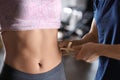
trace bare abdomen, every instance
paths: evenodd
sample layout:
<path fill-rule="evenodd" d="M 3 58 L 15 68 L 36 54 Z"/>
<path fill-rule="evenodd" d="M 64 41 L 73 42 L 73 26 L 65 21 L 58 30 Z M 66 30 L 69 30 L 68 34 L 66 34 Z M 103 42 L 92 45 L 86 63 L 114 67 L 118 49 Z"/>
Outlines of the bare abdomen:
<path fill-rule="evenodd" d="M 31 73 L 33 74 L 46 72 L 50 70 L 56 66 L 61 62 L 61 55 L 58 50 L 57 43 L 57 30 L 55 29 L 50 30 L 45 29 L 47 30 L 38 30 L 22 31 L 14 31 L 4 32 L 2 33 L 3 39 L 5 45 L 6 51 L 6 63 L 11 66 L 19 70 L 27 73 Z"/>

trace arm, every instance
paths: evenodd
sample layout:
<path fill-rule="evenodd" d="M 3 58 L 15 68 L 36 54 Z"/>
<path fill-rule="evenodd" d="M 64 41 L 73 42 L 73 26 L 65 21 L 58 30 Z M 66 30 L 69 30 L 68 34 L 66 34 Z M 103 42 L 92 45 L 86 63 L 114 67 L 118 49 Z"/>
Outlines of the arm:
<path fill-rule="evenodd" d="M 94 44 L 96 49 L 97 55 L 104 56 L 111 58 L 113 58 L 119 60 L 120 60 L 120 45 L 108 45 L 98 44 Z"/>
<path fill-rule="evenodd" d="M 86 34 L 82 39 L 78 40 L 74 40 L 70 41 L 72 40 L 59 41 L 59 47 L 63 54 L 66 54 L 67 52 L 67 56 L 69 54 L 70 56 L 70 51 L 73 52 L 71 51 L 76 52 L 76 50 L 73 50 L 72 47 L 76 46 L 80 46 L 81 45 L 89 42 L 98 43 L 98 36 L 97 32 L 98 34 L 96 24 L 94 19 L 93 19 L 90 31 L 88 31 L 90 32 Z M 69 43 L 71 42 L 72 42 L 72 45 L 71 43 L 69 47 Z"/>
<path fill-rule="evenodd" d="M 84 60 L 88 62 L 90 62 L 96 60 L 96 59 L 98 56 L 99 55 L 95 54 L 91 56 L 86 54 L 84 57 L 83 53 L 84 55 L 88 50 L 89 53 L 91 47 L 91 49 L 93 49 L 95 48 L 91 45 L 90 46 L 86 44 L 88 44 L 93 43 L 91 44 L 95 43 L 97 44 L 98 42 L 98 32 L 96 24 L 95 19 L 93 19 L 90 31 L 88 32 L 90 33 L 88 33 L 84 36 L 83 37 L 81 40 L 76 40 L 78 41 L 74 40 L 73 43 L 73 47 L 75 50 L 76 51 L 80 51 L 77 53 L 80 53 L 76 55 L 76 59 L 81 60 L 79 59 Z M 84 45 L 86 49 L 87 48 L 85 51 L 87 51 L 85 52 L 83 52 L 82 49 L 84 49 Z"/>
<path fill-rule="evenodd" d="M 74 51 L 78 51 L 78 55 L 77 53 L 76 58 L 78 60 L 84 60 L 88 62 L 94 61 L 96 58 L 96 57 L 100 56 L 104 56 L 118 60 L 120 60 L 120 45 L 107 45 L 95 43 L 90 43 L 92 42 L 84 44 L 83 45 L 75 46 L 72 48 L 76 50 Z"/>
<path fill-rule="evenodd" d="M 88 32 L 90 33 L 88 33 L 84 36 L 83 37 L 81 40 L 75 40 L 71 41 L 73 42 L 73 45 L 80 45 L 85 43 L 90 42 L 98 43 L 98 33 L 95 20 L 93 19 L 90 31 Z"/>
<path fill-rule="evenodd" d="M 75 46 L 83 44 L 88 42 L 92 42 L 97 43 L 98 41 L 98 36 L 97 32 L 98 34 L 96 24 L 94 19 L 93 19 L 90 31 L 89 30 L 89 34 L 88 32 L 84 37 L 79 40 L 66 40 L 60 41 L 58 42 L 58 46 L 61 48 L 66 48 L 67 47 L 69 42 L 72 42 L 72 46 Z"/>
<path fill-rule="evenodd" d="M 108 45 L 104 44 L 106 45 L 102 44 L 99 44 L 97 43 L 98 39 L 97 28 L 94 20 L 93 20 L 90 32 L 87 34 L 79 41 L 78 42 L 82 41 L 82 42 L 86 44 L 75 46 L 73 47 L 76 51 L 79 50 L 78 54 L 79 53 L 76 57 L 79 61 L 81 59 L 87 61 L 92 61 L 95 56 L 105 56 L 110 58 L 114 58 L 115 59 L 120 60 L 120 45 Z"/>

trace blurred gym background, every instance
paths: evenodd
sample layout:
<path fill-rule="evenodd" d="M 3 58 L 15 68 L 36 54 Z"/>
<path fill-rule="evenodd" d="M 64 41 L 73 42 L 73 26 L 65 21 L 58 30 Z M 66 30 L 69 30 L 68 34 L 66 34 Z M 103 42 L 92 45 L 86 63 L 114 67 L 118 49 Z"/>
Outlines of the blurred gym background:
<path fill-rule="evenodd" d="M 61 22 L 61 28 L 59 29 L 58 38 L 60 40 L 71 40 L 76 39 L 78 40 L 82 38 L 80 37 L 83 37 L 89 30 L 91 26 L 91 24 L 93 17 L 93 0 L 62 0 L 62 7 L 63 5 L 62 9 Z M 93 63 L 89 63 L 82 61 L 77 61 L 71 56 L 65 56 L 64 59 L 65 68 L 67 79 L 68 80 L 94 80 L 95 75 L 98 67 L 98 60 L 94 61 Z"/>
<path fill-rule="evenodd" d="M 92 0 L 62 0 L 62 4 L 61 21 L 61 28 L 59 29 L 58 36 L 58 40 L 71 40 L 76 39 L 78 40 L 88 32 L 90 28 L 92 19 L 93 17 L 93 5 Z M 97 70 L 98 64 L 98 60 L 94 61 L 93 63 L 89 63 L 82 61 L 77 61 L 71 56 L 64 56 L 63 58 L 64 60 L 66 76 L 67 76 L 67 80 L 94 80 L 95 75 Z M 1 39 L 0 41 L 0 70 L 1 70 L 3 63 L 5 54 L 4 56 L 4 54 L 5 52 L 1 42 Z"/>

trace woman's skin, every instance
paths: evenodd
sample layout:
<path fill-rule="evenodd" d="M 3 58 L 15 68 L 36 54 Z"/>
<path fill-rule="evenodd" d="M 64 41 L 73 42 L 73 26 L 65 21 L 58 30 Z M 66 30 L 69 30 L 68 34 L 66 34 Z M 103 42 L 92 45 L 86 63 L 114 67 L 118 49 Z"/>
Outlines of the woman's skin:
<path fill-rule="evenodd" d="M 5 63 L 14 68 L 20 71 L 33 74 L 42 73 L 46 72 L 52 69 L 58 65 L 61 61 L 61 55 L 58 49 L 57 40 L 57 29 L 34 29 L 36 30 L 20 31 L 6 31 L 2 32 L 2 36 L 5 48 L 6 48 L 6 56 Z"/>

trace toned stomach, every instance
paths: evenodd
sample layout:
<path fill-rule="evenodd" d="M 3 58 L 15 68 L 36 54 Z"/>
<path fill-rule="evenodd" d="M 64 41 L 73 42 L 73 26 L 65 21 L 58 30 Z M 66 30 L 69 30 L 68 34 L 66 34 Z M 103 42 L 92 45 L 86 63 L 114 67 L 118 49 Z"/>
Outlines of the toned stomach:
<path fill-rule="evenodd" d="M 61 61 L 61 54 L 59 52 L 57 44 L 57 29 L 41 29 L 37 30 L 20 31 L 10 31 L 2 32 L 2 36 L 6 51 L 6 56 L 5 63 L 9 65 L 14 68 L 23 72 L 34 74 L 47 72 L 48 71 L 52 69 L 58 65 Z"/>

